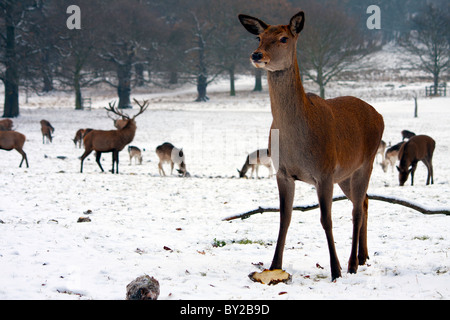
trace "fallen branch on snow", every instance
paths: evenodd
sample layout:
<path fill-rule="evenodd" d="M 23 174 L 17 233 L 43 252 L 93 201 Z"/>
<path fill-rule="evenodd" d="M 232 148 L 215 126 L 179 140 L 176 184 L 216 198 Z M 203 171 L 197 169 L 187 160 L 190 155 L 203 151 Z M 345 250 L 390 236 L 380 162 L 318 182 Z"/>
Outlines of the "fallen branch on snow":
<path fill-rule="evenodd" d="M 434 209 L 426 208 L 418 204 L 413 203 L 408 201 L 396 198 L 392 198 L 379 195 L 368 195 L 369 199 L 372 200 L 382 201 L 390 203 L 397 204 L 413 209 L 422 213 L 426 215 L 432 215 L 441 214 L 450 215 L 450 209 Z M 248 212 L 236 215 L 223 219 L 223 221 L 231 221 L 237 219 L 246 219 L 253 215 L 260 213 L 261 214 L 267 212 L 279 212 L 279 208 L 263 208 L 259 207 L 259 208 Z M 313 204 L 315 205 L 299 206 L 293 207 L 293 211 L 300 211 L 304 212 L 312 210 L 319 208 L 319 204 Z M 344 196 L 340 196 L 333 198 L 333 202 L 344 200 L 348 198 Z"/>

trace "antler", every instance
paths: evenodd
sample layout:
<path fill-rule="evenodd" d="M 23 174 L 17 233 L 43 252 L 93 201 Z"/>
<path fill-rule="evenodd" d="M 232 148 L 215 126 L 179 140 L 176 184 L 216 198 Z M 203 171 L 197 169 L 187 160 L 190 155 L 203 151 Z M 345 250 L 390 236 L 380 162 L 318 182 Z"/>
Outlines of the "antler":
<path fill-rule="evenodd" d="M 118 108 L 115 107 L 116 102 L 115 101 L 112 105 L 110 101 L 109 106 L 109 108 L 105 107 L 103 108 L 108 111 L 106 112 L 111 112 L 123 118 L 129 119 L 131 118 L 127 115 L 119 111 Z M 109 117 L 109 114 L 108 115 Z"/>
<path fill-rule="evenodd" d="M 149 105 L 149 104 L 148 100 L 144 100 L 143 103 L 139 103 L 139 101 L 135 99 L 134 98 L 135 103 L 137 103 L 140 109 L 138 113 L 133 116 L 133 118 L 129 118 L 131 117 L 119 111 L 117 107 L 115 107 L 115 101 L 112 105 L 112 103 L 109 103 L 109 107 L 104 107 L 104 109 L 117 115 L 123 118 L 128 119 L 134 119 L 138 116 L 144 112 L 145 112 Z M 109 118 L 109 113 L 108 116 Z"/>
<path fill-rule="evenodd" d="M 133 116 L 133 120 L 134 119 L 138 116 L 144 112 L 145 112 L 149 105 L 149 101 L 144 99 L 142 104 L 136 99 L 134 99 L 134 101 L 140 108 L 139 112 Z"/>

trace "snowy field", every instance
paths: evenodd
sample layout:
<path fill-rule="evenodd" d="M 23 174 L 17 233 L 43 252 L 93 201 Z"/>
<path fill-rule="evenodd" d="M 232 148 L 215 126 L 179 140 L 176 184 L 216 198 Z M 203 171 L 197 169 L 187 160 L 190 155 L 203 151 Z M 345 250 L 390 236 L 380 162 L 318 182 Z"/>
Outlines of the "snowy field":
<path fill-rule="evenodd" d="M 16 129 L 28 136 L 24 147 L 31 168 L 17 168 L 22 157 L 16 152 L 0 151 L 0 299 L 124 299 L 127 284 L 139 276 L 147 274 L 159 280 L 161 288 L 160 300 L 196 299 L 265 299 L 269 300 L 306 299 L 450 299 L 450 216 L 427 216 L 402 206 L 371 200 L 369 208 L 368 239 L 370 260 L 353 275 L 345 273 L 350 250 L 352 226 L 350 201 L 333 203 L 334 237 L 344 276 L 331 283 L 328 250 L 318 210 L 294 213 L 286 244 L 284 267 L 293 277 L 292 283 L 269 286 L 251 282 L 246 275 L 259 270 L 257 265 L 270 266 L 278 232 L 278 213 L 268 213 L 253 216 L 247 220 L 221 221 L 227 217 L 261 207 L 278 207 L 276 178 L 268 179 L 265 167 L 260 169 L 260 179 L 238 179 L 236 169 L 243 166 L 247 153 L 266 146 L 271 119 L 268 92 L 252 93 L 252 78 L 242 77 L 237 84 L 237 97 L 228 97 L 226 80 L 209 87 L 209 103 L 194 103 L 195 88 L 187 87 L 172 91 L 134 95 L 137 99 L 149 99 L 151 104 L 147 112 L 137 118 L 137 132 L 132 144 L 145 149 L 143 165 L 130 165 L 126 149 L 120 153 L 120 174 L 101 173 L 92 154 L 85 162 L 83 175 L 79 172 L 82 149 L 76 148 L 71 140 L 79 128 L 113 129 L 113 124 L 102 108 L 115 98 L 114 92 L 90 92 L 94 106 L 92 111 L 74 111 L 72 95 L 58 93 L 41 97 L 31 96 L 27 102 L 21 100 L 21 116 L 14 120 Z M 368 94 L 368 101 L 384 116 L 386 128 L 383 140 L 395 144 L 401 140 L 400 130 L 406 129 L 433 137 L 437 145 L 434 158 L 435 185 L 425 187 L 426 167 L 420 163 L 416 172 L 415 186 L 398 187 L 397 174 L 390 170 L 385 174 L 377 163 L 373 172 L 369 193 L 408 199 L 433 208 L 450 208 L 450 98 L 419 99 L 419 118 L 413 118 L 414 104 L 407 92 L 402 99 L 374 99 Z M 191 178 L 159 177 L 155 147 L 166 141 L 183 148 Z M 297 181 L 295 205 L 317 203 L 315 189 Z M 42 118 L 49 120 L 56 129 L 53 144 L 43 144 L 39 122 Z M 393 88 L 381 85 L 379 92 L 408 89 L 396 83 Z M 104 154 L 102 162 L 106 172 L 111 166 L 111 154 Z M 77 223 L 78 217 L 90 217 L 91 222 Z M 329 92 L 339 91 L 336 87 Z"/>

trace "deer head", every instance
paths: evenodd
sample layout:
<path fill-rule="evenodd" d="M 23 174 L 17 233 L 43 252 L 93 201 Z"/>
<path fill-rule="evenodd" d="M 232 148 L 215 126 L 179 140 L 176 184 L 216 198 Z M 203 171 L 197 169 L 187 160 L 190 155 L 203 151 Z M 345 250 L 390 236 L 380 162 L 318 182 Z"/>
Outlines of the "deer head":
<path fill-rule="evenodd" d="M 305 19 L 304 12 L 302 11 L 292 17 L 289 25 L 271 26 L 256 18 L 244 14 L 239 15 L 239 19 L 243 26 L 251 33 L 258 36 L 259 46 L 251 55 L 251 63 L 257 68 L 261 68 L 270 71 L 280 71 L 289 68 L 296 60 L 296 45 L 298 37 L 304 26 Z"/>

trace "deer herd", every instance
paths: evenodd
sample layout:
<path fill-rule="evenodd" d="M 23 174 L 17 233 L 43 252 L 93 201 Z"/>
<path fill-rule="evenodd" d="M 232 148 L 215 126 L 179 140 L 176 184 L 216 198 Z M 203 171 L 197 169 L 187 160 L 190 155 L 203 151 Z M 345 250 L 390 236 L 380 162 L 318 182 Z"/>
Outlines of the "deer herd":
<path fill-rule="evenodd" d="M 297 60 L 297 41 L 305 23 L 305 14 L 301 11 L 292 17 L 288 25 L 270 25 L 257 18 L 241 14 L 239 20 L 246 30 L 257 37 L 259 45 L 249 58 L 254 67 L 267 71 L 267 76 L 273 121 L 270 129 L 279 131 L 279 145 L 257 150 L 247 155 L 243 166 L 238 172 L 240 178 L 244 178 L 249 170 L 259 178 L 258 170 L 261 165 L 269 169 L 269 178 L 273 175 L 271 155 L 273 148 L 278 148 L 279 161 L 276 174 L 280 205 L 280 223 L 278 239 L 270 271 L 282 269 L 283 251 L 292 213 L 295 187 L 294 181 L 302 181 L 315 186 L 321 213 L 321 222 L 326 234 L 330 256 L 331 276 L 333 280 L 341 276 L 341 268 L 335 249 L 332 230 L 331 209 L 334 183 L 338 185 L 353 204 L 353 224 L 352 245 L 348 268 L 348 273 L 356 273 L 359 265 L 363 265 L 368 258 L 367 239 L 368 202 L 367 190 L 374 163 L 379 153 L 382 159 L 380 164 L 385 173 L 397 163 L 399 185 L 403 187 L 410 174 L 412 186 L 417 165 L 420 160 L 424 163 L 428 171 L 426 184 L 434 184 L 432 159 L 436 141 L 425 135 L 418 135 L 406 130 L 401 132 L 403 139 L 400 143 L 387 146 L 382 137 L 384 130 L 384 119 L 372 106 L 357 98 L 348 96 L 325 100 L 316 95 L 304 92 Z M 102 153 L 112 153 L 112 173 L 119 173 L 119 154 L 127 145 L 131 163 L 133 158 L 142 165 L 142 152 L 138 147 L 129 145 L 134 139 L 137 127 L 135 119 L 148 109 L 148 100 L 141 103 L 135 100 L 140 109 L 132 118 L 110 103 L 106 110 L 108 116 L 114 120 L 115 130 L 78 129 L 73 142 L 77 148 L 85 147 L 81 158 L 80 172 L 83 172 L 83 162 L 94 150 L 97 164 L 102 172 L 104 171 L 100 161 Z M 155 151 L 159 159 L 158 168 L 160 176 L 166 176 L 163 165 L 169 163 L 171 176 L 175 165 L 180 176 L 189 178 L 184 151 L 167 142 L 158 146 Z M 0 120 L 0 149 L 7 150 L 16 149 L 22 156 L 20 168 L 25 160 L 28 168 L 28 160 L 23 148 L 26 138 L 23 134 L 14 131 L 12 120 Z M 46 120 L 41 120 L 42 143 L 52 143 L 53 126 Z"/>

